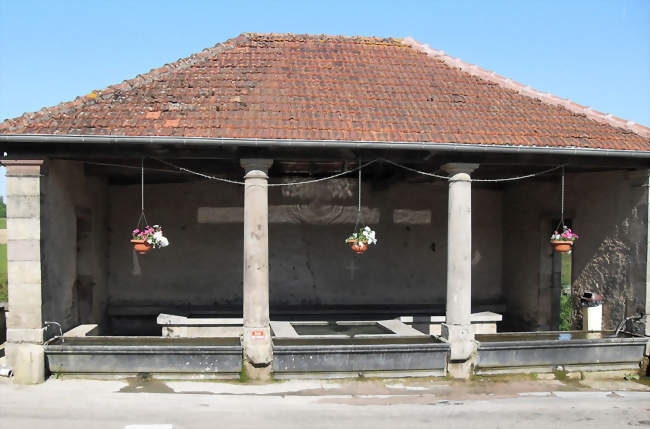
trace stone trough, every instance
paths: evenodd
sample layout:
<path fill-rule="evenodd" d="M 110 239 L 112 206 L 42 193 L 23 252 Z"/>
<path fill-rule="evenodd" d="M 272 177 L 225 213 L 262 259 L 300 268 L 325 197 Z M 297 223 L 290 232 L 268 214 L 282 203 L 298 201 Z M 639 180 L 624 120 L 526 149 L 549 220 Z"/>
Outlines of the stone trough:
<path fill-rule="evenodd" d="M 373 376 L 445 376 L 449 345 L 419 331 L 395 319 L 375 321 L 351 321 L 271 322 L 274 347 L 273 371 L 276 378 L 321 377 L 355 377 L 361 374 Z"/>
<path fill-rule="evenodd" d="M 142 373 L 153 374 L 162 374 L 182 378 L 239 378 L 242 362 L 242 349 L 239 338 L 173 338 L 151 337 L 62 337 L 51 338 L 45 345 L 46 363 L 50 372 L 57 374 L 70 374 L 101 375 L 113 374 L 130 375 Z"/>
<path fill-rule="evenodd" d="M 369 376 L 400 377 L 407 376 L 444 376 L 446 372 L 447 357 L 449 352 L 449 345 L 430 336 L 420 336 L 416 337 L 401 337 L 388 340 L 384 338 L 334 338 L 320 339 L 314 338 L 302 339 L 298 338 L 292 339 L 286 338 L 274 340 L 274 351 L 273 370 L 276 378 L 318 377 L 319 378 Z"/>
<path fill-rule="evenodd" d="M 567 331 L 565 332 L 547 332 L 503 333 L 475 336 L 478 343 L 478 355 L 474 371 L 478 374 L 492 374 L 550 372 L 557 370 L 589 371 L 608 370 L 637 370 L 649 339 L 625 333 L 614 336 L 614 332 L 593 332 Z"/>

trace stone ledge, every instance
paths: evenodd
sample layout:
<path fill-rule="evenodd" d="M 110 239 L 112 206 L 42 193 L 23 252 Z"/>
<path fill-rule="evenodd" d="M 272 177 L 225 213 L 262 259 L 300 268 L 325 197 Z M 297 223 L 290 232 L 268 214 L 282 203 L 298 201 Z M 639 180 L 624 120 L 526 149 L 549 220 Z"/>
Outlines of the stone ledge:
<path fill-rule="evenodd" d="M 485 312 L 472 313 L 470 317 L 470 322 L 473 323 L 498 322 L 503 320 L 503 316 L 500 314 L 488 311 L 483 311 Z M 430 316 L 430 323 L 445 323 L 446 319 L 446 316 Z M 414 316 L 401 316 L 400 319 L 403 322 L 408 323 L 412 323 L 414 320 Z"/>

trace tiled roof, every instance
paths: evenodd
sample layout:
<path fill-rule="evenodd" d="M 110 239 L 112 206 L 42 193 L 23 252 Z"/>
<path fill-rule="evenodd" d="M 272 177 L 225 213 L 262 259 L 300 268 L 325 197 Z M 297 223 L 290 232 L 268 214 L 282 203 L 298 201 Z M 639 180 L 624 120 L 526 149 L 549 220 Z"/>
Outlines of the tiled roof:
<path fill-rule="evenodd" d="M 62 104 L 0 123 L 0 134 L 43 134 L 212 137 L 235 138 L 457 143 L 549 147 L 571 147 L 650 151 L 650 130 L 537 91 L 445 55 L 413 40 L 279 34 L 243 34 L 238 37 L 135 78 Z"/>

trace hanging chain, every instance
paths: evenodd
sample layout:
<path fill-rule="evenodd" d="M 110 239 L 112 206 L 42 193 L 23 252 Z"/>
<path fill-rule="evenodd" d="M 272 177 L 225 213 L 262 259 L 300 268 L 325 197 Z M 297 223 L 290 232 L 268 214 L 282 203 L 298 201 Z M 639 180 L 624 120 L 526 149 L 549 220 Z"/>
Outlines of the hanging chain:
<path fill-rule="evenodd" d="M 144 158 L 141 158 L 141 212 L 144 213 Z"/>
<path fill-rule="evenodd" d="M 355 171 L 358 171 L 375 163 L 380 162 L 388 164 L 414 173 L 439 179 L 450 181 L 451 177 L 428 172 L 409 167 L 391 160 L 383 158 L 377 158 L 362 164 L 360 163 L 357 167 L 328 176 L 320 178 L 303 181 L 280 183 L 268 183 L 263 186 L 270 187 L 274 187 L 297 186 L 316 183 L 334 179 Z M 150 157 L 153 159 L 176 170 L 166 170 L 169 172 L 180 172 L 195 175 L 209 180 L 213 180 L 231 184 L 244 185 L 245 182 L 209 175 L 176 165 L 170 162 L 154 157 Z M 564 167 L 564 165 L 560 165 L 541 171 L 520 176 L 490 179 L 470 179 L 471 182 L 491 182 L 495 183 L 522 180 L 544 175 Z M 128 165 L 124 168 L 130 168 Z"/>
<path fill-rule="evenodd" d="M 361 181 L 362 171 L 360 168 L 358 171 L 358 212 L 361 213 Z"/>
<path fill-rule="evenodd" d="M 148 226 L 148 221 L 147 221 L 144 209 L 144 158 L 141 158 L 141 211 L 136 227 L 139 228 L 142 223 L 143 220 L 144 222 L 143 226 L 145 227 Z"/>
<path fill-rule="evenodd" d="M 359 231 L 359 227 L 362 220 L 361 203 L 361 190 L 362 174 L 362 170 L 360 167 L 358 170 L 358 206 L 355 224 L 354 231 L 355 233 Z M 359 165 L 363 165 L 360 163 L 359 161 Z"/>
<path fill-rule="evenodd" d="M 565 189 L 565 171 L 564 166 L 561 166 L 561 218 L 558 224 L 555 229 L 556 232 L 562 233 L 565 227 L 564 219 Z"/>

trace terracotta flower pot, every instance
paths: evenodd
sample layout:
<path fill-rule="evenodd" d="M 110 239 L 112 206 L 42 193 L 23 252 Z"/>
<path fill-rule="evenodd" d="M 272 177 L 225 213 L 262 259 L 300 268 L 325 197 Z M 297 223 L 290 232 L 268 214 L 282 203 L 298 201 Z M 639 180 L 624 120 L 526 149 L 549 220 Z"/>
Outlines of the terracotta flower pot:
<path fill-rule="evenodd" d="M 568 252 L 572 249 L 573 241 L 567 241 L 553 240 L 550 242 L 556 252 L 564 253 Z"/>
<path fill-rule="evenodd" d="M 366 242 L 360 241 L 349 241 L 350 246 L 353 251 L 359 254 L 361 254 L 365 252 L 368 248 L 368 244 Z"/>
<path fill-rule="evenodd" d="M 148 253 L 153 247 L 152 245 L 143 240 L 140 240 L 132 239 L 131 242 L 133 245 L 134 249 L 137 253 L 142 255 Z"/>

